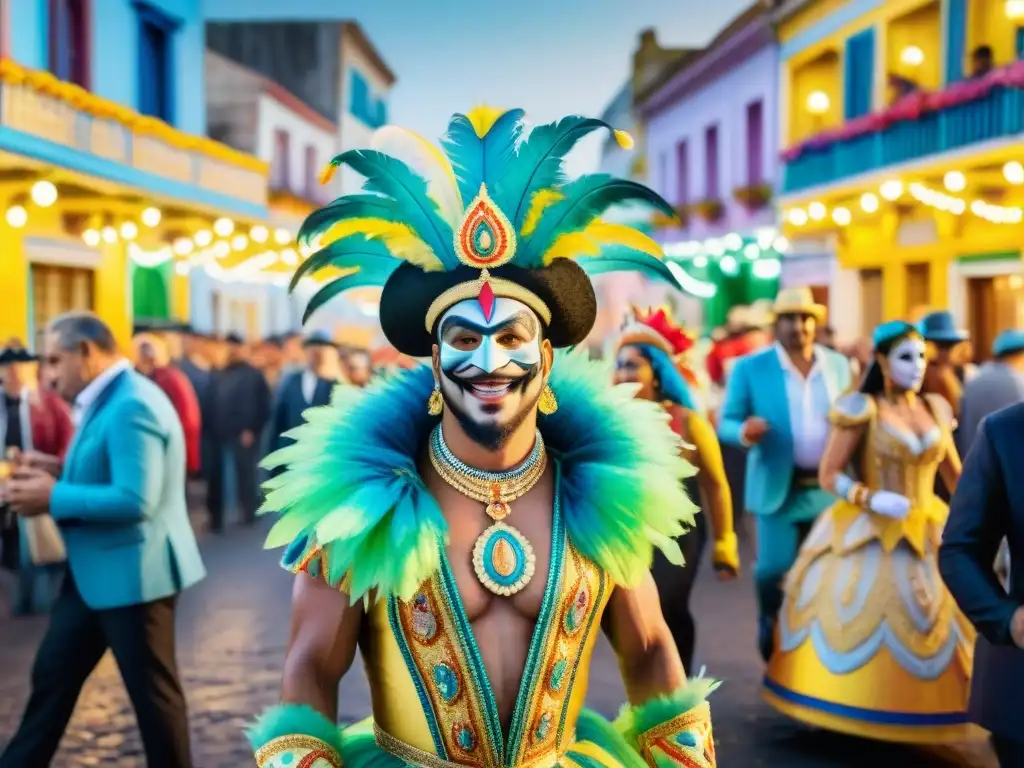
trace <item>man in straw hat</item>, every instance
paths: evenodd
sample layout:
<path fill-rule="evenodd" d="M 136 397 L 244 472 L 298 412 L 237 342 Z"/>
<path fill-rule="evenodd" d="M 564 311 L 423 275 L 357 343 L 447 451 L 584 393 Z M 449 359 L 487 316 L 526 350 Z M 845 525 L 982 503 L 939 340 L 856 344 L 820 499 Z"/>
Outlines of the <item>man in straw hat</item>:
<path fill-rule="evenodd" d="M 775 344 L 738 360 L 729 379 L 718 425 L 721 441 L 749 448 L 745 488 L 745 507 L 757 518 L 757 550 L 754 570 L 759 608 L 759 647 L 766 660 L 770 654 L 775 618 L 781 603 L 781 581 L 793 564 L 800 546 L 815 519 L 833 499 L 818 486 L 818 468 L 829 432 L 829 413 L 832 401 L 852 384 L 849 362 L 841 355 L 814 343 L 817 327 L 826 321 L 826 307 L 815 302 L 809 288 L 781 289 L 773 305 Z"/>

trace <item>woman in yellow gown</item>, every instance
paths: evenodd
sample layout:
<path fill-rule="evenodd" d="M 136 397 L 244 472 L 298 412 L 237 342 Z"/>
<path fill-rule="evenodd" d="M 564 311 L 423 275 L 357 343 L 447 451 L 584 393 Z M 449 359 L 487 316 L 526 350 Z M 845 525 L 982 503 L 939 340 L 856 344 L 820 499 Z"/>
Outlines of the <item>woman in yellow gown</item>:
<path fill-rule="evenodd" d="M 924 341 L 910 323 L 890 322 L 877 328 L 874 335 L 875 360 L 859 390 L 840 397 L 832 413 L 834 428 L 820 467 L 821 485 L 840 499 L 818 519 L 787 579 L 774 654 L 769 662 L 763 695 L 778 711 L 808 724 L 863 737 L 903 743 L 938 744 L 960 741 L 972 728 L 966 719 L 974 634 L 940 578 L 936 555 L 948 508 L 933 492 L 937 472 L 952 492 L 962 469 L 951 435 L 954 424 L 950 407 L 940 396 L 918 396 L 926 365 Z"/>

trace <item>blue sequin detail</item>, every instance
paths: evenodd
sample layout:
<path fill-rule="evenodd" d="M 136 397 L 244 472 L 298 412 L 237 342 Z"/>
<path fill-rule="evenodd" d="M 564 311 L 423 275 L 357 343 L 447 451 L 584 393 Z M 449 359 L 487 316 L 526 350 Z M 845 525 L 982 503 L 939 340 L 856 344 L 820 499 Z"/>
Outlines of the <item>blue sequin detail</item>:
<path fill-rule="evenodd" d="M 483 554 L 483 566 L 487 576 L 500 586 L 505 587 L 510 587 L 520 580 L 525 572 L 527 560 L 526 553 L 521 543 L 506 530 L 498 530 L 491 535 L 485 544 Z M 499 574 L 492 564 L 493 552 L 499 541 L 505 541 L 511 547 L 515 557 L 515 566 L 510 574 L 506 576 Z"/>
<path fill-rule="evenodd" d="M 476 746 L 476 739 L 473 733 L 469 728 L 463 727 L 458 734 L 458 746 L 468 753 L 474 750 Z"/>
<path fill-rule="evenodd" d="M 688 731 L 681 732 L 675 736 L 675 741 L 679 744 L 686 747 L 695 748 L 697 745 L 696 737 Z"/>
<path fill-rule="evenodd" d="M 294 759 L 294 754 L 291 752 L 286 752 L 281 757 L 281 761 L 282 765 L 288 765 L 292 763 Z"/>
<path fill-rule="evenodd" d="M 446 702 L 450 704 L 457 698 L 460 691 L 460 687 L 458 678 L 455 672 L 446 664 L 441 663 L 434 666 L 432 672 L 435 685 L 440 695 Z"/>

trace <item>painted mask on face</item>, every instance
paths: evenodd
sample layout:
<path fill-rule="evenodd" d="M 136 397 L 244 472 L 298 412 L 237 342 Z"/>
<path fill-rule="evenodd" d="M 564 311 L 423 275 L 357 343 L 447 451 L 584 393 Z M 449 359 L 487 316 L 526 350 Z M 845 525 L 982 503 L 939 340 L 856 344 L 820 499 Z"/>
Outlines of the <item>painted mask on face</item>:
<path fill-rule="evenodd" d="M 922 385 L 927 364 L 925 342 L 918 337 L 909 337 L 896 344 L 890 351 L 887 358 L 890 380 L 895 387 L 907 391 L 918 391 Z"/>
<path fill-rule="evenodd" d="M 523 303 L 508 298 L 496 298 L 488 313 L 477 299 L 465 300 L 453 306 L 441 317 L 438 341 L 441 392 L 446 404 L 469 436 L 477 442 L 493 448 L 518 427 L 536 405 L 543 386 L 541 323 L 536 314 Z"/>

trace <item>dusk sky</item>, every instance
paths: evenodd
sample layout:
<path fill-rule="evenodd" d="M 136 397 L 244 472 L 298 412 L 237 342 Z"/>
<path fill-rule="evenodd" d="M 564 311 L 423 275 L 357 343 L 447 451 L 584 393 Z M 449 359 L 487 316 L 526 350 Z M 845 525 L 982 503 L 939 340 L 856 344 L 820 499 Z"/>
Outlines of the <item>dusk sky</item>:
<path fill-rule="evenodd" d="M 482 103 L 524 108 L 534 122 L 544 122 L 575 113 L 598 116 L 627 77 L 640 30 L 655 26 L 662 46 L 703 45 L 734 16 L 751 4 L 748 0 L 516 0 L 509 2 L 468 0 L 378 0 L 373 3 L 359 3 L 355 17 L 399 76 L 391 100 L 391 121 L 433 138 L 443 132 L 450 114 Z M 578 173 L 593 169 L 603 136 L 593 136 L 571 159 L 571 172 Z"/>
<path fill-rule="evenodd" d="M 575 112 L 598 117 L 627 76 L 640 29 L 654 27 L 663 46 L 700 46 L 754 0 L 453 0 L 229 0 L 204 0 L 208 9 L 247 16 L 253 20 L 286 16 L 296 19 L 348 18 L 359 22 L 399 78 L 391 97 L 390 121 L 412 129 L 432 139 L 444 133 L 449 115 L 480 104 L 524 108 L 534 122 L 546 122 Z M 594 136 L 571 157 L 570 172 L 577 173 L 594 168 L 603 136 Z"/>

